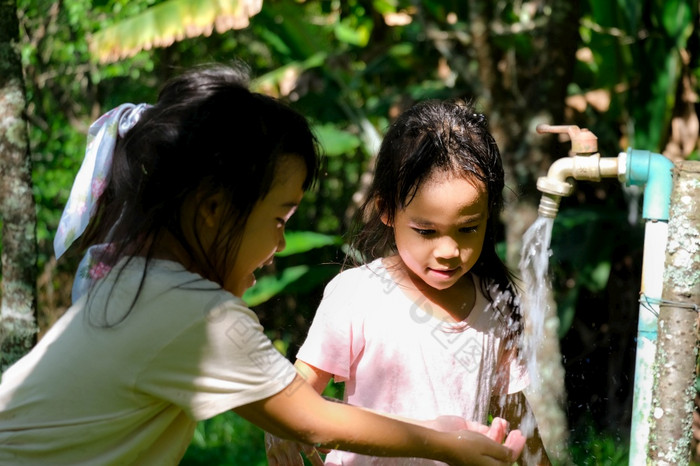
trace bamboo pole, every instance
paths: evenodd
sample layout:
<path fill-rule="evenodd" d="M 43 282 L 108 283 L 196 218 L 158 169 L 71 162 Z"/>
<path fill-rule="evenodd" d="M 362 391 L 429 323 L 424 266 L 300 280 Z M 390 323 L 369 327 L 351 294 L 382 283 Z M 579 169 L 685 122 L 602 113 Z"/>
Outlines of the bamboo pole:
<path fill-rule="evenodd" d="M 648 457 L 653 465 L 688 465 L 690 461 L 690 446 L 695 393 L 695 372 L 697 352 L 698 308 L 700 304 L 700 161 L 684 161 L 676 164 L 673 174 L 674 181 L 671 199 L 663 289 L 659 305 L 658 336 L 652 404 Z M 641 297 L 652 300 L 659 297 Z"/>

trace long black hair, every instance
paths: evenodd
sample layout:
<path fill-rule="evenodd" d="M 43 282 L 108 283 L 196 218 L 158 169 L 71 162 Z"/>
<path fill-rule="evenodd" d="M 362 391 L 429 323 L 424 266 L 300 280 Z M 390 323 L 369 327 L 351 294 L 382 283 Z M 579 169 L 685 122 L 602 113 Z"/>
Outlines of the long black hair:
<path fill-rule="evenodd" d="M 498 146 L 488 130 L 485 115 L 476 112 L 470 103 L 456 100 L 429 100 L 418 103 L 401 114 L 389 128 L 379 150 L 374 171 L 374 177 L 355 224 L 360 226 L 353 236 L 352 247 L 366 262 L 397 253 L 393 229 L 385 224 L 382 217 L 391 225 L 398 210 L 403 209 L 409 204 L 422 184 L 431 174 L 441 171 L 482 182 L 488 193 L 488 220 L 482 252 L 472 271 L 481 278 L 483 293 L 493 299 L 493 284 L 501 292 L 508 291 L 513 298 L 508 300 L 513 312 L 518 313 L 513 276 L 496 252 L 496 229 L 498 218 L 503 206 L 504 172 Z"/>
<path fill-rule="evenodd" d="M 111 266 L 124 257 L 145 256 L 147 264 L 152 255 L 153 240 L 163 231 L 168 231 L 178 240 L 205 277 L 223 286 L 226 265 L 235 259 L 247 219 L 254 205 L 268 193 L 281 160 L 290 156 L 301 157 L 306 167 L 305 191 L 312 185 L 318 173 L 319 159 L 316 141 L 305 118 L 278 100 L 249 90 L 249 72 L 243 64 L 235 66 L 211 65 L 192 69 L 172 79 L 162 88 L 156 104 L 145 111 L 135 126 L 117 143 L 107 186 L 97 205 L 96 213 L 81 240 L 81 248 L 102 243 L 112 244 L 99 260 Z M 230 209 L 228 227 L 220 230 L 214 242 L 216 251 L 227 251 L 223 255 L 205 251 L 198 237 L 193 245 L 185 239 L 181 216 L 182 204 L 197 192 L 203 200 L 210 194 L 223 193 Z"/>

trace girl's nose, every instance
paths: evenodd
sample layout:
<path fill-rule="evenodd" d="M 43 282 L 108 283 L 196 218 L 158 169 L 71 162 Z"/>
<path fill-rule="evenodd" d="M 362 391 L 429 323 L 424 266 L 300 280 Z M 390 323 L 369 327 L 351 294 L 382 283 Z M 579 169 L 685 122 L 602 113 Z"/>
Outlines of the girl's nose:
<path fill-rule="evenodd" d="M 439 239 L 435 247 L 434 252 L 435 257 L 440 258 L 449 259 L 460 256 L 459 246 L 458 242 L 449 236 L 444 236 Z"/>
<path fill-rule="evenodd" d="M 276 252 L 280 252 L 284 250 L 286 247 L 286 240 L 284 234 L 284 232 L 282 232 L 282 233 L 280 236 Z"/>

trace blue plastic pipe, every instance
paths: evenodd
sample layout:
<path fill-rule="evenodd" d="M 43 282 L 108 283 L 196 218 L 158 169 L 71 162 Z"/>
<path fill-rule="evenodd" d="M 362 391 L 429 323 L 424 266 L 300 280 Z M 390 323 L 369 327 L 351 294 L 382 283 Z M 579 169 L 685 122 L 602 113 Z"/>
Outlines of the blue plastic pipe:
<path fill-rule="evenodd" d="M 666 156 L 648 151 L 629 148 L 627 152 L 627 185 L 645 185 L 643 200 L 643 218 L 646 220 L 667 222 L 669 218 L 670 197 L 672 189 L 672 174 L 673 164 Z"/>
<path fill-rule="evenodd" d="M 629 466 L 647 465 L 651 412 L 651 405 L 654 377 L 654 363 L 657 339 L 658 307 L 655 303 L 661 297 L 663 285 L 663 276 L 670 204 L 670 197 L 673 183 L 672 176 L 673 163 L 661 154 L 629 148 L 627 152 L 626 185 L 644 185 L 642 216 L 645 220 L 644 249 L 641 286 L 634 382 L 634 394 L 630 443 Z M 653 298 L 648 302 L 645 301 L 645 297 Z"/>

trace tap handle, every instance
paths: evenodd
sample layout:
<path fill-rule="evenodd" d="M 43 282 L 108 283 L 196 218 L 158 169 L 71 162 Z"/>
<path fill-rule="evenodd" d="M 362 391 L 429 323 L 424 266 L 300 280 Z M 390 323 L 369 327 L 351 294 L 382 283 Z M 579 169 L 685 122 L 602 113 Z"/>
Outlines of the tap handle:
<path fill-rule="evenodd" d="M 540 124 L 536 126 L 536 131 L 541 134 L 548 133 L 567 133 L 572 136 L 580 132 L 580 128 L 575 125 L 558 125 Z"/>
<path fill-rule="evenodd" d="M 572 144 L 572 152 L 581 155 L 598 153 L 597 136 L 587 129 L 579 127 L 575 125 L 553 125 L 541 124 L 536 127 L 536 131 L 540 134 L 549 133 L 553 133 L 568 134 Z"/>

